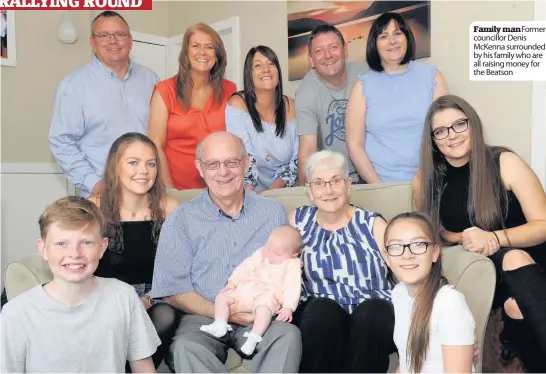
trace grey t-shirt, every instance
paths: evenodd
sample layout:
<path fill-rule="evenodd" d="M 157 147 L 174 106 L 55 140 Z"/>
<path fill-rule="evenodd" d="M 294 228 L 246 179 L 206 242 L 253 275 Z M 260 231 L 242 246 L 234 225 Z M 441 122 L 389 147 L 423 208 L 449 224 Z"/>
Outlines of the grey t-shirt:
<path fill-rule="evenodd" d="M 345 122 L 347 103 L 353 86 L 357 79 L 357 75 L 370 71 L 368 65 L 364 63 L 346 63 L 348 81 L 346 86 L 340 89 L 329 88 L 316 74 L 314 69 L 310 70 L 303 79 L 295 95 L 296 116 L 299 135 L 318 135 L 318 150 L 329 149 L 344 154 L 349 162 L 349 170 L 351 174 L 356 171 L 349 157 L 346 144 Z"/>
<path fill-rule="evenodd" d="M 160 341 L 155 329 L 133 287 L 116 279 L 95 277 L 98 282 L 98 288 L 78 307 L 69 307 L 56 302 L 46 293 L 41 284 L 9 301 L 4 307 L 0 315 L 1 323 L 1 372 L 77 373 L 125 373 L 126 360 L 133 361 L 144 359 L 155 353 Z"/>

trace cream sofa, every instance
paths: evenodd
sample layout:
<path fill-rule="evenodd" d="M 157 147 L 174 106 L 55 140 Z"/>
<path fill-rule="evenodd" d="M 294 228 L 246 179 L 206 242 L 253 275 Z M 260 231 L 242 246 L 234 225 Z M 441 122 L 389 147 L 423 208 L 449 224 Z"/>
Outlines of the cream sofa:
<path fill-rule="evenodd" d="M 492 262 L 484 256 L 468 253 L 458 246 L 443 249 L 442 260 L 445 275 L 456 288 L 464 294 L 476 321 L 480 348 L 483 346 L 485 328 L 490 311 L 495 284 L 495 271 Z M 399 213 L 413 210 L 410 184 L 396 184 L 360 185 L 351 187 L 351 203 L 382 214 L 384 218 L 388 220 Z M 37 255 L 32 255 L 8 264 L 5 273 L 5 283 L 8 300 L 36 285 L 48 281 L 51 277 L 51 273 L 42 259 Z M 282 203 L 288 212 L 302 205 L 311 204 L 304 187 L 296 187 L 265 192 L 264 195 L 276 199 Z M 249 360 L 243 360 L 231 349 L 226 364 L 228 371 L 233 372 L 250 372 L 251 365 Z M 201 190 L 190 190 L 186 191 L 169 191 L 181 202 L 187 201 L 200 194 Z M 476 372 L 481 372 L 482 358 L 481 353 L 475 361 Z M 393 371 L 397 364 L 397 356 L 393 354 L 389 371 Z"/>

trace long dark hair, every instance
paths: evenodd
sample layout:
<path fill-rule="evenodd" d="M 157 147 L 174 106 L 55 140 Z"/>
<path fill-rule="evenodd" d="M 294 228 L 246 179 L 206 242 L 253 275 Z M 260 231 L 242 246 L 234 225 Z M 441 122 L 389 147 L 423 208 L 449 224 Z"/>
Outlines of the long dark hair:
<path fill-rule="evenodd" d="M 428 214 L 436 226 L 440 226 L 440 202 L 442 193 L 445 186 L 443 180 L 447 170 L 446 159 L 432 139 L 432 120 L 435 114 L 446 109 L 455 109 L 461 111 L 468 119 L 468 123 L 471 130 L 470 173 L 469 190 L 467 208 L 471 224 L 483 230 L 490 231 L 496 230 L 500 227 L 504 228 L 504 215 L 507 209 L 508 197 L 502 181 L 498 159 L 502 152 L 512 152 L 504 147 L 493 147 L 486 145 L 482 123 L 479 116 L 473 107 L 463 99 L 454 95 L 445 95 L 436 99 L 429 108 L 426 116 L 420 154 L 419 189 L 420 200 L 416 202 L 418 209 Z"/>
<path fill-rule="evenodd" d="M 100 207 L 105 221 L 106 231 L 106 235 L 109 239 L 108 249 L 119 254 L 123 252 L 123 234 L 120 223 L 120 201 L 122 191 L 120 187 L 118 170 L 121 157 L 127 148 L 133 143 L 140 142 L 148 146 L 153 150 L 156 161 L 157 174 L 155 182 L 148 192 L 150 205 L 151 221 L 153 222 L 152 237 L 154 244 L 157 244 L 162 224 L 164 220 L 164 212 L 161 206 L 166 194 L 161 172 L 160 160 L 157 148 L 154 143 L 145 135 L 135 132 L 131 132 L 123 135 L 116 139 L 112 145 L 109 152 L 105 168 L 104 177 L 104 182 L 105 186 L 104 191 L 100 198 Z"/>
<path fill-rule="evenodd" d="M 421 371 L 423 363 L 426 359 L 428 353 L 430 332 L 430 323 L 434 300 L 439 290 L 445 285 L 449 284 L 442 271 L 441 254 L 436 261 L 432 263 L 430 272 L 419 288 L 416 294 L 411 315 L 411 321 L 409 329 L 406 354 L 408 362 L 408 371 L 417 373 Z M 435 246 L 440 245 L 439 231 L 424 213 L 416 212 L 409 212 L 396 215 L 389 223 L 385 231 L 385 243 L 387 243 L 389 233 L 395 223 L 406 220 L 410 220 L 418 224 L 431 241 L 431 246 Z"/>
<path fill-rule="evenodd" d="M 286 124 L 286 107 L 285 98 L 283 94 L 282 77 L 280 64 L 277 55 L 270 47 L 259 45 L 250 49 L 246 56 L 244 66 L 244 89 L 234 94 L 241 97 L 245 103 L 252 120 L 254 126 L 257 132 L 263 132 L 263 127 L 259 112 L 256 108 L 256 96 L 253 75 L 253 57 L 259 52 L 276 66 L 278 73 L 278 83 L 275 89 L 275 122 L 276 126 L 275 135 L 282 138 L 285 134 Z"/>
<path fill-rule="evenodd" d="M 209 35 L 213 39 L 216 61 L 210 72 L 210 78 L 209 80 L 213 90 L 214 102 L 218 106 L 222 101 L 223 93 L 223 82 L 225 71 L 227 64 L 227 56 L 223 42 L 221 38 L 215 30 L 208 25 L 203 23 L 197 23 L 186 30 L 183 38 L 181 51 L 179 55 L 179 69 L 176 78 L 176 92 L 178 100 L 187 112 L 190 106 L 193 83 L 191 76 L 191 64 L 188 56 L 188 52 L 190 45 L 190 38 L 196 31 L 200 31 Z"/>

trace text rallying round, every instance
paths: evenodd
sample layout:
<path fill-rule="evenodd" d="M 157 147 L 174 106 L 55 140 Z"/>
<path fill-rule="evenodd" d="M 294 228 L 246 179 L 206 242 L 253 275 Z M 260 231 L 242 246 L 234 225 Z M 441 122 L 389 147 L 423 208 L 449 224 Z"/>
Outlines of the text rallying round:
<path fill-rule="evenodd" d="M 152 0 L 0 0 L 0 10 L 85 10 L 121 9 L 141 10 L 152 10 Z"/>

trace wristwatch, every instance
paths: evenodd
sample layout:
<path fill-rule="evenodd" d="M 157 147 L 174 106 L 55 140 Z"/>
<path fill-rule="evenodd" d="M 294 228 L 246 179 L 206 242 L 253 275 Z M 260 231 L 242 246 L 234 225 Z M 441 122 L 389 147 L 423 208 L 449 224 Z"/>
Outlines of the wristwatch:
<path fill-rule="evenodd" d="M 146 294 L 142 296 L 142 298 L 147 300 L 148 304 L 150 307 L 154 305 L 159 302 L 150 297 L 152 296 Z"/>

